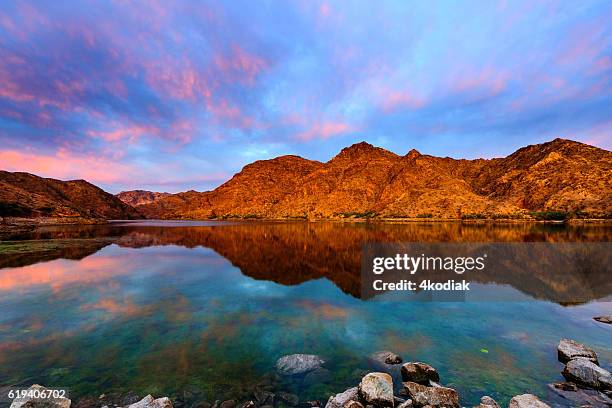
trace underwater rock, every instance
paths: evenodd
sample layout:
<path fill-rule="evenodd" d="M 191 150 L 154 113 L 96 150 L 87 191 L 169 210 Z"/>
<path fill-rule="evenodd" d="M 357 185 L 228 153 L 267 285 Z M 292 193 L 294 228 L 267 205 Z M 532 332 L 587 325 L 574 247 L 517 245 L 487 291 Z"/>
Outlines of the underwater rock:
<path fill-rule="evenodd" d="M 435 368 L 425 363 L 419 362 L 411 362 L 404 364 L 401 368 L 402 381 L 408 381 L 413 382 L 424 385 L 429 385 L 429 381 L 439 382 L 440 378 L 438 373 Z"/>
<path fill-rule="evenodd" d="M 500 408 L 499 404 L 492 398 L 488 396 L 485 396 L 481 397 L 480 404 L 475 408 Z"/>
<path fill-rule="evenodd" d="M 612 406 L 612 399 L 607 396 L 603 393 L 596 390 L 581 388 L 570 382 L 549 384 L 549 388 L 559 396 L 569 401 L 572 406 L 589 406 L 593 408 L 606 408 Z"/>
<path fill-rule="evenodd" d="M 598 364 L 597 355 L 593 350 L 582 344 L 570 339 L 562 339 L 559 344 L 557 349 L 558 351 L 558 358 L 560 362 L 565 363 L 573 359 L 580 357 L 590 360 L 596 364 Z"/>
<path fill-rule="evenodd" d="M 611 381 L 611 373 L 600 367 L 588 359 L 580 357 L 572 360 L 567 363 L 562 373 L 567 380 L 575 382 L 591 388 L 604 390 L 609 389 Z"/>
<path fill-rule="evenodd" d="M 306 373 L 320 368 L 325 362 L 322 358 L 316 355 L 308 354 L 293 354 L 284 356 L 277 360 L 276 367 L 279 374 L 284 375 L 297 375 Z"/>
<path fill-rule="evenodd" d="M 530 394 L 524 394 L 513 397 L 510 401 L 508 408 L 551 408 L 550 406 L 540 400 L 537 396 Z"/>
<path fill-rule="evenodd" d="M 290 406 L 297 406 L 299 403 L 299 399 L 297 395 L 285 392 L 278 392 L 275 397 L 276 400 Z"/>
<path fill-rule="evenodd" d="M 434 407 L 446 407 L 459 408 L 459 397 L 457 392 L 453 389 L 441 386 L 430 387 L 414 382 L 409 381 L 403 383 L 404 389 L 409 397 L 412 399 L 414 406 L 419 407 L 424 407 L 428 405 Z"/>
<path fill-rule="evenodd" d="M 70 408 L 71 404 L 71 400 L 67 398 L 43 398 L 26 397 L 22 398 L 15 398 L 9 408 L 32 408 L 36 407 L 53 408 Z M 28 390 L 36 393 L 39 395 L 43 392 L 47 392 L 50 390 L 40 385 L 34 383 Z"/>
<path fill-rule="evenodd" d="M 595 320 L 602 323 L 608 324 L 612 324 L 612 315 L 608 315 L 604 316 L 597 316 L 593 318 Z"/>
<path fill-rule="evenodd" d="M 393 388 L 393 382 L 391 376 L 386 373 L 375 372 L 373 373 L 369 373 L 363 377 L 359 386 L 359 393 L 365 402 L 378 406 L 384 406 L 393 407 L 394 403 Z"/>
<path fill-rule="evenodd" d="M 393 365 L 402 363 L 402 358 L 398 355 L 390 351 L 380 351 L 371 355 L 370 358 L 375 361 L 385 364 Z"/>
<path fill-rule="evenodd" d="M 160 397 L 162 398 L 155 399 L 149 394 L 140 401 L 130 405 L 126 408 L 173 408 L 173 405 L 169 398 L 165 397 Z"/>
<path fill-rule="evenodd" d="M 220 408 L 234 408 L 236 405 L 236 401 L 234 400 L 225 400 L 227 401 L 223 401 L 220 405 Z"/>
<path fill-rule="evenodd" d="M 326 408 L 342 408 L 347 402 L 352 401 L 359 401 L 359 396 L 358 387 L 354 387 L 348 389 L 343 392 L 330 397 L 325 407 Z"/>
<path fill-rule="evenodd" d="M 319 368 L 312 371 L 308 372 L 305 376 L 303 380 L 304 385 L 312 385 L 324 383 L 330 381 L 332 377 L 332 372 L 324 368 Z"/>

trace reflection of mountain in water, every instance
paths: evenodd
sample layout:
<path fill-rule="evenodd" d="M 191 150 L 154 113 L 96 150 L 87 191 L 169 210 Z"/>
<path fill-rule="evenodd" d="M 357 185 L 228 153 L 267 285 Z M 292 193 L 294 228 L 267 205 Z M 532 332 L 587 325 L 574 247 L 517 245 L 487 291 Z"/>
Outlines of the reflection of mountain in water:
<path fill-rule="evenodd" d="M 199 227 L 152 227 L 135 224 L 127 226 L 112 225 L 36 231 L 17 238 L 32 239 L 59 237 L 65 240 L 78 238 L 81 243 L 90 238 L 98 243 L 84 246 L 79 242 L 78 250 L 57 249 L 55 258 L 61 257 L 74 259 L 93 253 L 107 244 L 109 239 L 120 246 L 136 248 L 160 245 L 178 245 L 190 248 L 198 246 L 211 248 L 228 260 L 246 275 L 257 279 L 268 280 L 287 285 L 295 285 L 312 279 L 327 278 L 344 291 L 356 297 L 360 295 L 360 267 L 362 244 L 369 242 L 586 242 L 609 241 L 609 228 L 593 226 L 561 226 L 522 224 L 462 224 L 458 223 L 432 224 L 371 224 L 297 223 L 252 223 Z M 486 269 L 478 273 L 471 273 L 469 278 L 472 282 L 507 284 L 533 297 L 560 302 L 582 302 L 612 295 L 612 283 L 604 270 L 597 270 L 578 275 L 537 273 L 537 268 L 493 277 Z M 25 265 L 23 257 L 15 259 L 2 259 L 0 267 Z M 53 259 L 48 250 L 41 258 L 31 252 L 27 258 L 33 262 Z"/>

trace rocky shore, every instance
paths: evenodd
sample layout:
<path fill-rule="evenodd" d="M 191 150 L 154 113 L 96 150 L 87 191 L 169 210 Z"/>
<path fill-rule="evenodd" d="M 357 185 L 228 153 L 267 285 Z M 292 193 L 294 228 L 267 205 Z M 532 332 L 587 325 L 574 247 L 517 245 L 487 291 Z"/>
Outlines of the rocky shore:
<path fill-rule="evenodd" d="M 366 373 L 358 384 L 339 393 L 330 396 L 324 405 L 319 401 L 300 401 L 297 395 L 284 392 L 275 392 L 264 387 L 255 389 L 249 399 L 243 401 L 233 400 L 216 401 L 212 403 L 202 401 L 194 404 L 188 404 L 180 398 L 156 397 L 148 394 L 143 398 L 133 393 L 122 395 L 109 395 L 103 394 L 96 398 L 88 397 L 82 398 L 74 403 L 69 398 L 51 398 L 43 399 L 30 396 L 14 399 L 9 408 L 180 408 L 184 407 L 203 408 L 369 408 L 461 408 L 460 394 L 454 389 L 443 385 L 438 371 L 427 363 L 414 361 L 404 363 L 400 356 L 390 351 L 382 351 L 373 354 L 370 359 L 381 371 Z M 565 364 L 562 374 L 566 381 L 549 384 L 550 388 L 562 403 L 554 403 L 553 406 L 574 406 L 598 408 L 612 407 L 612 374 L 600 366 L 597 354 L 590 348 L 573 340 L 562 339 L 557 348 L 558 360 Z M 319 356 L 308 354 L 294 354 L 280 357 L 275 366 L 277 376 L 308 376 L 323 370 L 325 360 Z M 509 403 L 508 408 L 552 408 L 535 395 L 526 393 L 512 397 Z M 501 408 L 491 396 L 481 396 L 480 404 L 474 408 Z M 28 389 L 37 394 L 48 389 L 39 385 L 34 385 Z"/>

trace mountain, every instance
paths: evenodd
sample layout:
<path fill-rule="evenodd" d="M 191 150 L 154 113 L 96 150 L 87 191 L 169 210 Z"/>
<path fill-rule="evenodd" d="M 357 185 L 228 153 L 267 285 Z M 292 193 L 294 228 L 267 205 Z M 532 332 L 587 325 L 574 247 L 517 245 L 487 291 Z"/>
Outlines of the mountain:
<path fill-rule="evenodd" d="M 143 218 L 140 213 L 114 196 L 83 180 L 62 181 L 49 178 L 43 178 L 28 173 L 0 171 L 0 217 L 22 217 L 27 218 L 44 217 L 67 218 L 106 219 L 128 219 Z"/>
<path fill-rule="evenodd" d="M 118 198 L 125 203 L 133 207 L 141 205 L 153 203 L 157 201 L 162 198 L 166 197 L 170 195 L 170 193 L 166 193 L 154 192 L 142 190 L 133 190 L 129 191 L 123 191 L 115 195 Z"/>
<path fill-rule="evenodd" d="M 451 218 L 476 216 L 520 216 L 530 212 L 556 211 L 567 212 L 581 212 L 593 216 L 609 216 L 612 210 L 612 152 L 570 140 L 556 139 L 550 142 L 525 147 L 504 158 L 467 160 L 435 157 L 412 150 L 403 156 L 363 142 L 347 147 L 326 163 L 308 160 L 297 156 L 282 156 L 274 159 L 257 161 L 246 166 L 228 181 L 214 190 L 206 192 L 190 191 L 166 196 L 151 203 L 139 206 L 139 211 L 151 218 L 312 218 L 381 216 L 388 217 Z"/>

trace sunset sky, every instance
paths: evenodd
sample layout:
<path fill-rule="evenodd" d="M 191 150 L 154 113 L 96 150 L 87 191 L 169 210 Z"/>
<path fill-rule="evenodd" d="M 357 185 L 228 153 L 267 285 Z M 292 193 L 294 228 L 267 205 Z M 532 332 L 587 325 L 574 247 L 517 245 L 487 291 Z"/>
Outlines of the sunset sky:
<path fill-rule="evenodd" d="M 137 188 L 171 192 L 213 189 L 249 162 L 291 153 L 326 162 L 344 146 L 363 140 L 403 155 L 413 147 L 426 154 L 467 158 L 505 156 L 522 146 L 562 137 L 612 149 L 612 1 L 323 1 L 65 1 L 16 1 L 0 2 L 0 169 L 63 179 L 84 178 L 111 192 Z"/>

